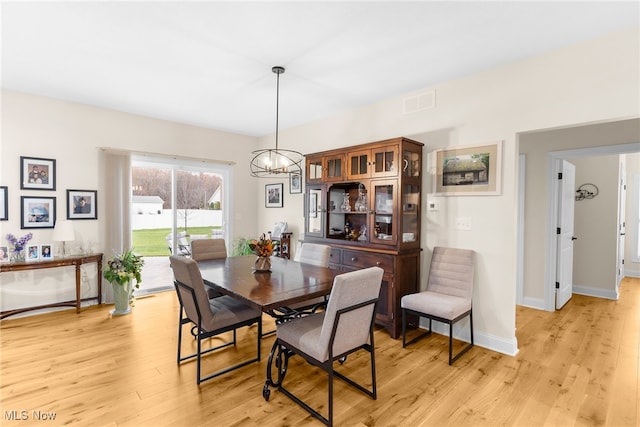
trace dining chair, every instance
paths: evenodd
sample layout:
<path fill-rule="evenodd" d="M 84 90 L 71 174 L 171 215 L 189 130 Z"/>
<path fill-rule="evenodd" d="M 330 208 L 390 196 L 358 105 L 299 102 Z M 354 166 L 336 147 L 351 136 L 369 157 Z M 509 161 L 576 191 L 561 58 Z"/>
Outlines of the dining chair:
<path fill-rule="evenodd" d="M 433 320 L 449 324 L 449 366 L 471 348 L 474 344 L 472 310 L 472 300 L 474 276 L 475 254 L 474 250 L 440 247 L 434 247 L 428 277 L 427 287 L 425 291 L 403 296 L 401 300 L 402 316 L 402 334 L 403 348 L 420 339 L 431 334 Z M 453 357 L 453 324 L 468 316 L 469 318 L 470 342 Z M 407 342 L 406 337 L 407 315 L 429 318 L 429 329 Z"/>
<path fill-rule="evenodd" d="M 260 349 L 262 330 L 261 311 L 248 306 L 229 296 L 223 296 L 211 299 L 207 297 L 203 280 L 197 262 L 190 258 L 172 255 L 169 260 L 175 277 L 175 286 L 180 304 L 178 335 L 177 360 L 178 366 L 185 360 L 196 358 L 196 374 L 197 384 L 254 362 L 259 362 L 261 356 Z M 236 330 L 243 327 L 248 327 L 257 323 L 258 327 L 257 336 L 257 356 L 222 369 L 203 377 L 201 371 L 201 360 L 203 355 L 230 346 L 235 346 L 237 342 Z M 191 333 L 196 340 L 196 352 L 186 356 L 181 356 L 182 332 L 184 324 L 192 324 Z M 230 331 L 234 334 L 232 340 L 203 350 L 201 341 Z"/>
<path fill-rule="evenodd" d="M 344 273 L 335 277 L 332 289 L 326 310 L 303 317 L 297 318 L 278 325 L 275 346 L 277 345 L 278 389 L 326 425 L 332 426 L 333 422 L 334 405 L 333 384 L 334 377 L 341 379 L 375 400 L 377 396 L 375 361 L 374 332 L 373 328 L 383 273 L 380 267 L 371 267 L 365 269 Z M 325 371 L 328 376 L 328 416 L 325 417 L 306 403 L 292 392 L 284 387 L 283 382 L 287 373 L 289 358 L 297 354 L 305 359 L 308 363 Z M 371 373 L 371 390 L 357 383 L 342 373 L 333 369 L 336 361 L 344 362 L 346 356 L 360 350 L 368 351 L 370 355 Z M 269 399 L 269 390 L 267 386 L 262 392 L 265 399 Z M 310 378 L 308 373 L 304 373 L 306 378 Z"/>
<path fill-rule="evenodd" d="M 331 246 L 327 245 L 304 242 L 298 249 L 294 257 L 294 261 L 307 264 L 328 268 L 330 258 Z M 314 311 L 326 305 L 326 297 L 320 297 L 310 300 L 301 302 L 288 307 L 299 311 L 309 310 Z"/>
<path fill-rule="evenodd" d="M 223 259 L 227 257 L 227 251 L 225 241 L 224 239 L 215 238 L 211 239 L 197 239 L 191 241 L 191 258 L 197 261 L 201 261 L 219 259 Z M 211 288 L 206 287 L 209 298 L 215 298 L 223 295 L 223 294 Z"/>

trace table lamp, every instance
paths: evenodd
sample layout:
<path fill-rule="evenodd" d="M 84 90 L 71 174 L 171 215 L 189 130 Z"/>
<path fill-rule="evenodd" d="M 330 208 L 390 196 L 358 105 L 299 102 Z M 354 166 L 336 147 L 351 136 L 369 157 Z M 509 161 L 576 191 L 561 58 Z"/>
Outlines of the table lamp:
<path fill-rule="evenodd" d="M 56 223 L 53 235 L 53 240 L 58 242 L 62 242 L 62 256 L 64 257 L 68 256 L 65 244 L 67 241 L 71 241 L 75 240 L 75 235 L 72 222 L 68 220 L 61 220 L 56 222 Z"/>

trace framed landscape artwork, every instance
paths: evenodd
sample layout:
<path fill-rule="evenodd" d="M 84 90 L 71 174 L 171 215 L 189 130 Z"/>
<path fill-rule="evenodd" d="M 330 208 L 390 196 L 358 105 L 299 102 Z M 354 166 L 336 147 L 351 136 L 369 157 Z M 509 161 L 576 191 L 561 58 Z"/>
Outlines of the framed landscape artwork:
<path fill-rule="evenodd" d="M 502 142 L 495 142 L 484 145 L 437 150 L 435 155 L 436 167 L 436 175 L 434 181 L 434 194 L 442 196 L 485 195 L 499 195 L 501 191 L 501 150 Z"/>

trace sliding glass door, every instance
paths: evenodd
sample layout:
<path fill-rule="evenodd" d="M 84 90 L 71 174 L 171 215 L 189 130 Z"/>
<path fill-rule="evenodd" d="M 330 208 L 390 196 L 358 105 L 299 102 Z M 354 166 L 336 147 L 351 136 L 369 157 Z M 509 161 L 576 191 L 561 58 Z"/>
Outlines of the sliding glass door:
<path fill-rule="evenodd" d="M 229 170 L 226 165 L 206 164 L 198 162 L 134 156 L 132 160 L 132 216 L 131 221 L 134 250 L 145 258 L 145 266 L 141 288 L 145 293 L 172 288 L 173 279 L 167 257 L 171 254 L 190 256 L 190 242 L 195 239 L 208 238 L 223 238 L 228 242 L 229 231 L 227 226 L 229 214 L 227 192 L 229 192 Z"/>

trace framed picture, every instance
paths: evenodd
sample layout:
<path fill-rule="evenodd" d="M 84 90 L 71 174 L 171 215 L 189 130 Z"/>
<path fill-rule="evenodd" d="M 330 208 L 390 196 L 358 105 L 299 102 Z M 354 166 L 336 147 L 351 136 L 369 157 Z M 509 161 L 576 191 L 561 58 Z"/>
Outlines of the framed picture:
<path fill-rule="evenodd" d="M 40 245 L 40 259 L 42 260 L 46 260 L 53 259 L 54 257 L 53 252 L 53 248 L 52 244 L 44 244 Z"/>
<path fill-rule="evenodd" d="M 289 190 L 290 194 L 293 194 L 302 193 L 302 178 L 300 174 L 292 174 L 290 175 L 289 184 Z"/>
<path fill-rule="evenodd" d="M 265 185 L 265 207 L 270 208 L 279 208 L 283 207 L 283 186 L 282 182 L 277 184 L 269 184 Z"/>
<path fill-rule="evenodd" d="M 67 190 L 67 219 L 97 219 L 97 190 Z"/>
<path fill-rule="evenodd" d="M 7 246 L 0 246 L 0 263 L 9 262 L 9 251 Z"/>
<path fill-rule="evenodd" d="M 56 169 L 55 171 L 56 160 L 51 159 L 28 157 L 20 156 L 21 185 L 20 189 L 54 190 L 56 189 L 55 183 Z"/>
<path fill-rule="evenodd" d="M 8 187 L 6 186 L 0 186 L 0 221 L 4 221 L 8 220 Z"/>
<path fill-rule="evenodd" d="M 54 228 L 55 223 L 56 203 L 56 197 L 35 197 L 21 196 L 21 229 L 40 228 Z"/>
<path fill-rule="evenodd" d="M 35 261 L 39 260 L 39 245 L 27 245 L 26 257 L 26 261 Z"/>
<path fill-rule="evenodd" d="M 436 164 L 436 176 L 434 180 L 436 195 L 447 196 L 478 195 L 499 195 L 501 191 L 501 151 L 502 141 L 479 146 L 465 147 L 437 150 L 435 158 Z"/>

